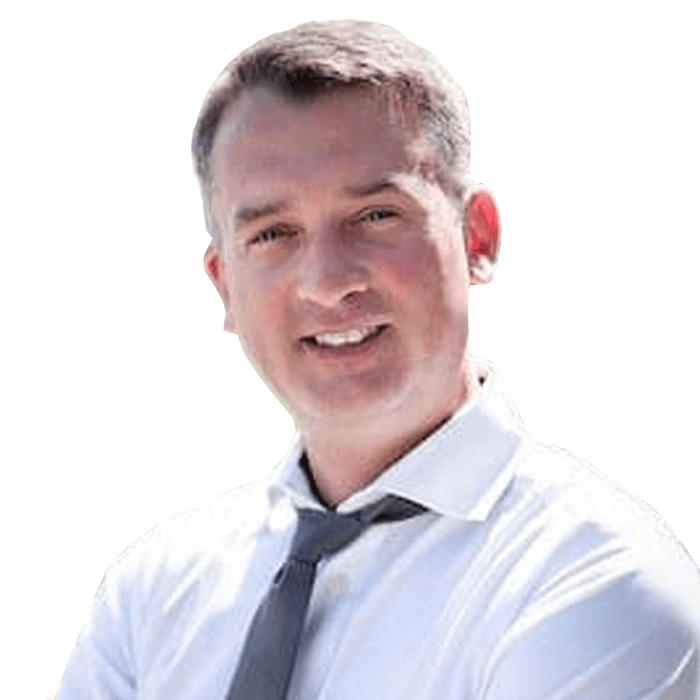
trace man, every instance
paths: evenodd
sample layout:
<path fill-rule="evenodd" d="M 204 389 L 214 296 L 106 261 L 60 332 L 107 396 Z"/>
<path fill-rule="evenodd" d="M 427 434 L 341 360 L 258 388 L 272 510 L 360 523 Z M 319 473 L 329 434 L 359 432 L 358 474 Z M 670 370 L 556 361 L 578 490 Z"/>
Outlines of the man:
<path fill-rule="evenodd" d="M 537 442 L 525 432 L 493 368 L 468 355 L 467 293 L 469 285 L 490 282 L 499 250 L 500 224 L 493 196 L 469 181 L 468 103 L 439 62 L 389 28 L 370 23 L 336 22 L 305 25 L 260 42 L 229 64 L 207 95 L 194 132 L 193 150 L 212 239 L 203 263 L 224 303 L 226 330 L 237 334 L 249 360 L 294 418 L 298 433 L 281 465 L 267 478 L 159 525 L 117 559 L 104 578 L 55 700 L 265 699 L 578 700 L 699 700 L 700 578 L 693 562 L 654 512 L 574 457 Z"/>

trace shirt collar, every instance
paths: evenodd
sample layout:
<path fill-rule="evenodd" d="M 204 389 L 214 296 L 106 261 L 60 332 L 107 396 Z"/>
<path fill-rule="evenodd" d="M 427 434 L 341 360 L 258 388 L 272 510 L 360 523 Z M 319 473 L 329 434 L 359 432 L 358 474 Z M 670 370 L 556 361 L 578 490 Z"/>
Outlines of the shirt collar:
<path fill-rule="evenodd" d="M 398 495 L 421 504 L 435 512 L 460 519 L 483 521 L 513 478 L 514 456 L 525 433 L 521 420 L 493 366 L 485 364 L 486 379 L 477 394 L 470 399 L 442 426 L 369 484 L 338 505 L 337 512 L 351 512 L 388 494 Z M 303 451 L 302 438 L 297 434 L 284 458 L 273 474 L 271 496 L 288 496 L 297 508 L 304 507 L 318 508 L 322 507 L 310 487 L 306 475 L 298 463 Z"/>

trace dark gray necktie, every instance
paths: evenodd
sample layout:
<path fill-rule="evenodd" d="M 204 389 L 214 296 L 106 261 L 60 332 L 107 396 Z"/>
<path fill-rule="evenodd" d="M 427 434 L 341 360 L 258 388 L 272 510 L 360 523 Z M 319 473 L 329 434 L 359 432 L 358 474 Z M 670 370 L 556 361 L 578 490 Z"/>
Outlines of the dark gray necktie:
<path fill-rule="evenodd" d="M 299 509 L 297 527 L 289 556 L 276 575 L 271 587 L 253 618 L 239 662 L 227 696 L 227 700 L 282 700 L 286 697 L 312 588 L 317 564 L 323 556 L 333 554 L 352 542 L 372 523 L 401 520 L 412 517 L 427 510 L 422 506 L 397 496 L 386 496 L 375 503 L 349 514 L 338 514 L 333 512 L 310 509 Z"/>

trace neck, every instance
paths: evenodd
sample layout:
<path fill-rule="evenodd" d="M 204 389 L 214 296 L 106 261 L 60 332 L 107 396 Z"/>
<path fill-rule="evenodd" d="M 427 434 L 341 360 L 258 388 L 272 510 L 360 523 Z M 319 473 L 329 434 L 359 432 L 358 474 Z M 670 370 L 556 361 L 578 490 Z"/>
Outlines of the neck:
<path fill-rule="evenodd" d="M 417 416 L 404 416 L 402 421 L 372 420 L 350 425 L 347 421 L 309 423 L 299 426 L 308 459 L 308 472 L 318 497 L 329 507 L 333 507 L 366 486 L 443 425 L 465 401 L 471 399 L 478 389 L 479 383 L 477 372 L 466 372 L 464 385 L 430 412 L 426 412 L 424 404 L 416 403 Z"/>

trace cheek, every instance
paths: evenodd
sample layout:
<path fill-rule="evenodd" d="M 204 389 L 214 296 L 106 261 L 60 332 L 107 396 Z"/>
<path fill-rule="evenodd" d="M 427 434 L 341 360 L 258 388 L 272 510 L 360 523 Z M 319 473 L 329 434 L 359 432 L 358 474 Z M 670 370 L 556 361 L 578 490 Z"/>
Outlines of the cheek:
<path fill-rule="evenodd" d="M 260 357 L 264 354 L 269 354 L 270 346 L 274 346 L 274 339 L 279 337 L 280 330 L 283 320 L 284 296 L 273 281 L 260 274 L 247 274 L 238 276 L 235 291 L 234 312 L 241 340 L 247 347 L 249 351 Z"/>
<path fill-rule="evenodd" d="M 427 314 L 447 312 L 451 307 L 462 307 L 466 302 L 466 292 L 468 284 L 466 258 L 460 250 L 428 242 L 422 242 L 395 253 L 387 262 L 386 269 L 395 293 L 406 300 L 411 300 L 415 311 L 422 311 Z"/>
<path fill-rule="evenodd" d="M 416 241 L 404 245 L 389 252 L 381 262 L 386 277 L 391 280 L 392 286 L 403 296 L 413 296 L 426 290 L 439 275 L 439 263 L 433 247 L 422 241 Z"/>
<path fill-rule="evenodd" d="M 468 283 L 465 255 L 458 250 L 436 245 L 422 244 L 418 250 L 408 251 L 394 259 L 391 267 L 393 288 L 401 315 L 400 323 L 406 332 L 402 336 L 424 360 L 432 363 L 439 357 L 443 363 L 462 357 L 466 348 Z"/>

